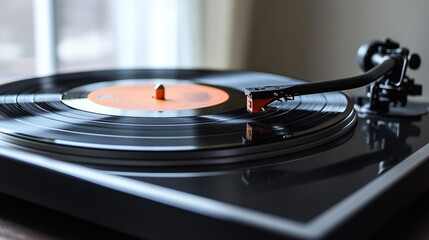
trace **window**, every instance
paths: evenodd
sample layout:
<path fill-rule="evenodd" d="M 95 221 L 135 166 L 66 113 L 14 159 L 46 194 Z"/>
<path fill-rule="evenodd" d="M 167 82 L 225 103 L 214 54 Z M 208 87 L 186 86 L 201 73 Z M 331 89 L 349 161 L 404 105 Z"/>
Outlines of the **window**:
<path fill-rule="evenodd" d="M 219 1 L 184 0 L 20 0 L 0 0 L 0 83 L 25 76 L 50 74 L 60 72 L 81 71 L 114 68 L 220 68 L 238 67 L 232 64 L 231 54 L 244 51 L 245 44 L 237 42 L 235 37 L 245 29 L 242 24 L 239 29 L 232 29 L 233 16 L 239 16 L 233 9 L 243 12 L 243 1 L 239 7 L 236 1 L 225 0 Z"/>

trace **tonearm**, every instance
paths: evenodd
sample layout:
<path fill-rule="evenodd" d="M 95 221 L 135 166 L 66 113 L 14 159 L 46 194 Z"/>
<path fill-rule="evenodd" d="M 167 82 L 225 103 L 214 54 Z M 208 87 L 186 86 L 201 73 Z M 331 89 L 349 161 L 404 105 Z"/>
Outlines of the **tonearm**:
<path fill-rule="evenodd" d="M 356 76 L 347 78 L 317 82 L 292 85 L 265 86 L 254 88 L 246 88 L 245 93 L 247 96 L 247 108 L 250 113 L 262 112 L 266 112 L 275 107 L 267 106 L 275 101 L 283 101 L 293 100 L 295 96 L 351 89 L 368 85 L 367 88 L 367 95 L 369 99 L 369 110 L 375 112 L 389 112 L 389 105 L 398 106 L 396 105 L 405 106 L 407 103 L 407 95 L 421 95 L 423 86 L 415 84 L 413 79 L 409 78 L 406 74 L 407 68 L 414 69 L 418 69 L 421 61 L 419 55 L 414 53 L 410 54 L 408 49 L 389 39 L 383 41 L 376 40 L 368 42 L 360 47 L 357 54 L 359 65 L 364 72 L 363 74 Z"/>

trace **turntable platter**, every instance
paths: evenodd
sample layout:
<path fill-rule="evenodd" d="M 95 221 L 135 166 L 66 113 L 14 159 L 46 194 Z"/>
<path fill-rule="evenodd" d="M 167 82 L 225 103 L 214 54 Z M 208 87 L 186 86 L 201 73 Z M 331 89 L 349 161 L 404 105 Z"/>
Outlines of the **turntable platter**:
<path fill-rule="evenodd" d="M 266 114 L 249 114 L 246 110 L 246 100 L 243 91 L 244 87 L 272 84 L 281 84 L 297 82 L 288 78 L 269 74 L 249 72 L 228 72 L 185 70 L 115 70 L 83 73 L 64 74 L 25 80 L 4 85 L 0 88 L 1 130 L 3 139 L 31 151 L 43 151 L 53 155 L 67 153 L 62 159 L 103 165 L 158 166 L 173 166 L 219 164 L 248 161 L 307 150 L 334 140 L 346 134 L 354 125 L 356 118 L 351 100 L 345 95 L 337 92 L 316 94 L 297 97 L 294 101 L 273 103 L 278 109 Z M 165 99 L 155 99 L 152 93 L 157 82 L 165 85 Z"/>

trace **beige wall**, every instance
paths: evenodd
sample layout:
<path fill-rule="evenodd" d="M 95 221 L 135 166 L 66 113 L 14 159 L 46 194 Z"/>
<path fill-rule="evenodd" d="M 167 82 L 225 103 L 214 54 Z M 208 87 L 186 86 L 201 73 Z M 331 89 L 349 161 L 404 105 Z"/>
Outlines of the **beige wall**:
<path fill-rule="evenodd" d="M 261 0 L 243 1 L 237 0 L 233 13 L 238 13 L 233 21 L 243 21 L 243 15 L 236 12 L 243 8 L 252 8 L 248 20 L 249 32 L 239 32 L 241 26 L 233 25 L 233 37 L 245 37 L 244 45 L 246 49 L 240 56 L 245 56 L 243 60 L 232 60 L 231 67 L 252 70 L 275 73 L 313 81 L 329 79 L 353 75 L 361 73 L 356 61 L 356 52 L 359 46 L 369 40 L 386 36 L 393 38 L 422 56 L 422 66 L 417 72 L 409 72 L 410 76 L 415 77 L 417 82 L 424 84 L 424 98 L 429 101 L 429 34 L 429 1 L 425 0 L 336 0 L 323 0 L 319 1 L 307 0 Z M 237 59 L 237 53 L 230 51 L 230 59 Z"/>
<path fill-rule="evenodd" d="M 248 37 L 249 33 L 253 10 L 253 0 L 201 0 L 202 18 L 202 44 L 203 46 L 201 67 L 215 69 L 242 69 L 247 67 L 247 59 L 249 39 Z"/>

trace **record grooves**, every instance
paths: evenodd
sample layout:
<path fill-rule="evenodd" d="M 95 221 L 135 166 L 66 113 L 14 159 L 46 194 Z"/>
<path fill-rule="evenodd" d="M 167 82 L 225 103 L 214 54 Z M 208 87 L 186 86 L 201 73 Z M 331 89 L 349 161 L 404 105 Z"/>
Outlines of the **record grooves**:
<path fill-rule="evenodd" d="M 337 92 L 316 94 L 297 97 L 294 101 L 283 103 L 273 103 L 278 110 L 264 114 L 247 114 L 243 89 L 250 86 L 285 84 L 299 82 L 288 78 L 269 74 L 249 72 L 224 72 L 197 70 L 114 70 L 85 73 L 66 74 L 32 79 L 8 84 L 1 89 L 0 107 L 2 115 L 0 120 L 4 123 L 0 127 L 3 139 L 31 151 L 44 151 L 52 155 L 68 154 L 60 159 L 71 161 L 107 165 L 146 166 L 182 166 L 220 164 L 257 160 L 307 150 L 335 140 L 348 132 L 355 125 L 356 117 L 351 100 L 346 95 Z M 224 92 L 228 95 L 215 104 L 191 109 L 159 111 L 131 110 L 127 112 L 105 110 L 97 111 L 67 102 L 85 101 L 91 92 L 104 87 L 123 86 L 127 84 L 154 85 L 160 82 L 166 83 L 166 95 L 168 99 L 168 84 L 186 84 L 216 89 L 215 94 Z M 198 95 L 209 102 L 213 97 L 199 90 Z"/>

